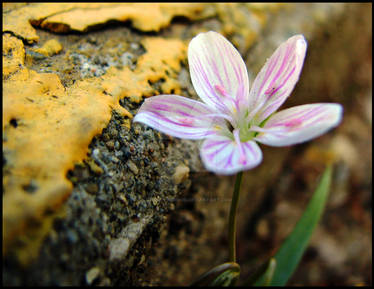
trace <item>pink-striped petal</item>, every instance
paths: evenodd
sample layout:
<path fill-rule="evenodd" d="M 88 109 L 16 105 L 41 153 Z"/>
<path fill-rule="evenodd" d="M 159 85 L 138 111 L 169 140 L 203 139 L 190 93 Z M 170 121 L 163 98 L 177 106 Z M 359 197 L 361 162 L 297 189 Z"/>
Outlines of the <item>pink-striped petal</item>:
<path fill-rule="evenodd" d="M 272 146 L 287 146 L 307 141 L 311 139 L 319 136 L 338 125 L 342 121 L 343 108 L 340 104 L 330 103 L 320 103 L 316 104 L 311 104 L 296 106 L 276 113 L 270 117 L 263 128 L 257 130 L 262 132 L 254 139 L 260 142 Z"/>
<path fill-rule="evenodd" d="M 262 160 L 262 153 L 258 145 L 254 141 L 250 141 L 238 144 L 236 141 L 220 135 L 214 135 L 216 136 L 211 136 L 205 140 L 201 148 L 200 153 L 203 162 L 207 170 L 211 171 L 218 174 L 227 175 L 235 174 L 240 171 L 251 169 L 258 165 Z"/>
<path fill-rule="evenodd" d="M 201 102 L 193 100 L 177 95 L 158 95 L 146 99 L 140 108 L 134 119 L 134 122 L 141 122 L 166 134 L 176 137 L 188 139 L 201 139 L 217 132 L 216 125 L 225 125 L 225 121 L 212 109 L 205 104 Z"/>
<path fill-rule="evenodd" d="M 205 33 L 201 33 L 192 39 L 189 45 L 188 52 L 188 58 L 192 83 L 199 97 L 208 105 L 223 113 L 229 114 L 239 110 L 242 107 L 248 105 L 249 86 L 248 73 L 244 62 L 239 53 L 231 43 L 218 33 L 212 31 Z"/>
<path fill-rule="evenodd" d="M 274 53 L 266 63 L 257 76 L 252 86 L 249 97 L 252 110 L 255 110 L 257 115 L 257 120 L 260 122 L 264 120 L 281 106 L 292 91 L 299 78 L 300 73 L 302 68 L 306 52 L 307 46 L 305 38 L 301 35 L 295 35 L 279 46 Z"/>

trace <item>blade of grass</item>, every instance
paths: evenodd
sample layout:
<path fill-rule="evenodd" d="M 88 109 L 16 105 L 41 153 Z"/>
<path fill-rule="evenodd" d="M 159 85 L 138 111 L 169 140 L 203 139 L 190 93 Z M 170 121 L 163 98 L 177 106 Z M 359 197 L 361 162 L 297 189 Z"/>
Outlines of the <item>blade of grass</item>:
<path fill-rule="evenodd" d="M 254 286 L 252 285 L 261 286 L 268 286 L 270 283 L 273 277 L 276 265 L 276 261 L 274 258 L 270 258 L 270 259 L 259 267 L 244 283 L 239 286 Z"/>
<path fill-rule="evenodd" d="M 310 238 L 321 216 L 327 200 L 331 180 L 332 170 L 330 166 L 326 168 L 326 169 L 317 188 L 312 197 L 306 209 L 291 233 L 279 249 L 273 258 L 276 260 L 276 266 L 271 280 L 269 284 L 271 286 L 284 286 L 287 282 L 295 270 L 308 244 Z M 255 281 L 253 285 L 258 286 L 261 284 L 265 284 L 265 274 L 263 274 Z"/>

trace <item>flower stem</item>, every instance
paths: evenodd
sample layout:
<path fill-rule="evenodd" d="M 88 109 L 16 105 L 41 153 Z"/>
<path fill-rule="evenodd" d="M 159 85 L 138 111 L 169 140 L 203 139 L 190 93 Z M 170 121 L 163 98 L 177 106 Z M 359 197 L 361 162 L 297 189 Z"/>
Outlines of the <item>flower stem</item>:
<path fill-rule="evenodd" d="M 242 176 L 243 172 L 239 172 L 236 177 L 235 185 L 233 194 L 232 199 L 229 217 L 229 256 L 230 262 L 236 262 L 236 212 L 238 204 L 239 197 L 242 178 Z"/>

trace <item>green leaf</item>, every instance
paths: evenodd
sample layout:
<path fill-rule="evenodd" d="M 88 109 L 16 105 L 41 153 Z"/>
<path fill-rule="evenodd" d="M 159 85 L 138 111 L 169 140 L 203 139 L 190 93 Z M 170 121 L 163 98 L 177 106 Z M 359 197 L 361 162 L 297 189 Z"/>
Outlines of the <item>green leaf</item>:
<path fill-rule="evenodd" d="M 305 211 L 293 230 L 277 252 L 274 258 L 276 261 L 276 266 L 271 280 L 269 284 L 271 286 L 284 286 L 287 282 L 295 270 L 308 244 L 310 238 L 321 216 L 327 200 L 331 180 L 332 170 L 330 166 L 326 168 L 326 169 L 316 190 Z M 268 269 L 265 273 L 258 278 L 253 285 L 258 286 L 266 284 L 267 275 Z"/>
<path fill-rule="evenodd" d="M 261 286 L 269 286 L 270 283 L 273 277 L 276 265 L 276 261 L 273 257 L 259 267 L 241 286 L 254 286 L 252 285 Z"/>
<path fill-rule="evenodd" d="M 264 283 L 259 286 L 268 286 L 272 283 L 271 282 L 273 279 L 276 267 L 276 260 L 275 258 L 271 258 L 269 262 L 268 268 L 264 274 Z"/>

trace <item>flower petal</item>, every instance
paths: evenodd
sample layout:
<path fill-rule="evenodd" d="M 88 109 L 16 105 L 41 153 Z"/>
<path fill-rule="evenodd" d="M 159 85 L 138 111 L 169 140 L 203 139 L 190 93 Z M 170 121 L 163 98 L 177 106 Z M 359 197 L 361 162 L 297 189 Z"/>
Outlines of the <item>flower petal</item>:
<path fill-rule="evenodd" d="M 306 52 L 307 44 L 305 38 L 301 35 L 295 35 L 279 46 L 274 53 L 266 63 L 257 76 L 252 86 L 249 97 L 252 110 L 257 110 L 258 120 L 260 122 L 264 120 L 281 106 L 292 91 L 299 78 L 300 73 L 302 68 Z"/>
<path fill-rule="evenodd" d="M 319 103 L 317 104 L 310 104 L 297 106 L 277 112 L 269 118 L 261 132 L 255 139 L 260 142 L 272 146 L 287 146 L 307 141 L 323 134 L 340 123 L 342 119 L 343 108 L 340 104 L 330 103 Z"/>
<path fill-rule="evenodd" d="M 248 73 L 244 62 L 239 53 L 231 43 L 218 33 L 212 31 L 205 33 L 201 33 L 192 39 L 189 45 L 188 52 L 188 58 L 192 83 L 199 97 L 208 105 L 224 113 L 230 113 L 248 103 L 249 87 Z"/>
<path fill-rule="evenodd" d="M 234 174 L 240 171 L 246 170 L 256 167 L 262 160 L 262 153 L 259 147 L 255 142 L 251 141 L 238 145 L 235 141 L 224 136 L 218 135 L 211 136 L 205 140 L 201 148 L 200 154 L 203 162 L 207 170 L 220 174 L 227 175 Z"/>
<path fill-rule="evenodd" d="M 204 103 L 176 95 L 158 95 L 146 99 L 140 108 L 134 119 L 134 122 L 141 122 L 150 126 L 155 129 L 172 136 L 188 139 L 201 139 L 217 131 L 216 126 L 219 125 L 225 125 L 225 122 L 222 117 L 217 116 L 216 112 L 209 107 Z"/>

